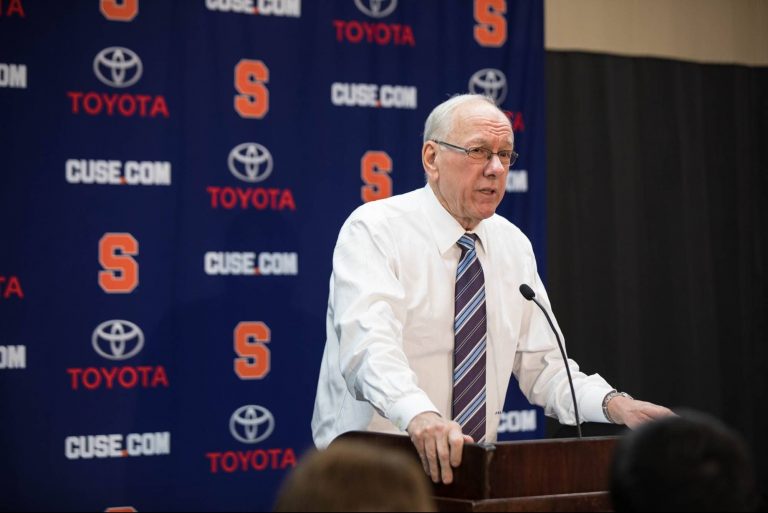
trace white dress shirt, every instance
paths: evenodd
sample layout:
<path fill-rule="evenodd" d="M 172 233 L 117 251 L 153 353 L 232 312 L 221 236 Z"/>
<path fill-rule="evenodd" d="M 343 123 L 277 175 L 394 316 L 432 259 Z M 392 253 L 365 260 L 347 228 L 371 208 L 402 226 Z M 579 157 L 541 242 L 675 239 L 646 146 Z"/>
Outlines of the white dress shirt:
<path fill-rule="evenodd" d="M 312 424 L 314 443 L 322 449 L 344 432 L 362 430 L 403 434 L 413 417 L 423 412 L 435 412 L 450 420 L 453 387 L 454 299 L 456 272 L 462 249 L 456 244 L 465 231 L 439 202 L 428 184 L 424 189 L 361 206 L 348 219 L 341 230 L 334 254 L 327 319 L 327 338 L 320 374 Z M 555 337 L 540 309 L 520 295 L 519 286 L 527 282 L 547 309 L 551 307 L 537 271 L 535 257 L 529 240 L 517 227 L 497 214 L 476 226 L 478 256 L 484 270 L 488 332 L 487 353 L 487 442 L 495 442 L 510 376 L 514 373 L 528 401 L 544 407 L 546 415 L 556 417 L 564 424 L 576 424 L 566 371 Z M 613 388 L 597 374 L 589 376 L 579 372 L 577 363 L 569 359 L 582 421 L 608 422 L 602 412 L 602 399 Z"/>

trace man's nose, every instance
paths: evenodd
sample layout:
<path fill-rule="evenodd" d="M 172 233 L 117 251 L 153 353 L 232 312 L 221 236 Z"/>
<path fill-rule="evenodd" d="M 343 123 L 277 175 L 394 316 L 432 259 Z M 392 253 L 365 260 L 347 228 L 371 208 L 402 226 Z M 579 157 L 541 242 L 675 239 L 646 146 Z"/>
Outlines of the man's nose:
<path fill-rule="evenodd" d="M 498 155 L 494 154 L 487 163 L 485 169 L 484 174 L 487 176 L 496 176 L 504 172 L 505 168 Z"/>

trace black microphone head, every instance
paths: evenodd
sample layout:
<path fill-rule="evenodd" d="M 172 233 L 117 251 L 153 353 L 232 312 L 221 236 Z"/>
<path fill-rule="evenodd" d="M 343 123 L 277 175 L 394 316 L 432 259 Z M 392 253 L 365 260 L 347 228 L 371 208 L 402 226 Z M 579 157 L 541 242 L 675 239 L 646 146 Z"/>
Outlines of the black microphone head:
<path fill-rule="evenodd" d="M 519 289 L 524 298 L 529 301 L 533 300 L 535 297 L 535 293 L 530 286 L 526 284 L 522 284 Z"/>

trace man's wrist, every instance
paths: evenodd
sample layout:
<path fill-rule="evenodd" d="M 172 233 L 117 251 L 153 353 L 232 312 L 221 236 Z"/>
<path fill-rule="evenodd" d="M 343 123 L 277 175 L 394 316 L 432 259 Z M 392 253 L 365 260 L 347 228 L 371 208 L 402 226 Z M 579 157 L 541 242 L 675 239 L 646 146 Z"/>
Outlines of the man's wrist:
<path fill-rule="evenodd" d="M 419 423 L 419 422 L 423 424 L 427 419 L 442 419 L 442 416 L 438 412 L 434 411 L 425 411 L 418 414 L 410 420 L 405 430 L 409 434 L 411 434 L 411 429 Z"/>
<path fill-rule="evenodd" d="M 634 398 L 625 392 L 620 392 L 615 389 L 605 395 L 603 399 L 602 406 L 603 414 L 608 421 L 613 424 L 619 423 L 610 415 L 609 411 L 608 406 L 612 399 L 619 397 L 625 397 L 629 399 L 633 399 Z"/>
<path fill-rule="evenodd" d="M 413 419 L 420 414 L 426 412 L 434 412 L 439 414 L 437 409 L 424 393 L 417 393 L 402 399 L 395 403 L 387 413 L 387 417 L 400 431 L 407 432 L 408 427 Z"/>

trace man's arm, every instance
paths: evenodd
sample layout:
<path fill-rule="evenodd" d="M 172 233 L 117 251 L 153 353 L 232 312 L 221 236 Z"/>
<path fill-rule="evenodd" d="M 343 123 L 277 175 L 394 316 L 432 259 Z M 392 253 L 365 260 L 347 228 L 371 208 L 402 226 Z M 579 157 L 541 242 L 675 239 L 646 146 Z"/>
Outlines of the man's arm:
<path fill-rule="evenodd" d="M 544 407 L 548 416 L 556 416 L 562 424 L 575 424 L 576 420 L 565 367 L 554 337 L 542 314 L 529 305 L 530 309 L 526 314 L 514 370 L 523 391 L 530 401 Z M 599 374 L 587 375 L 579 371 L 579 365 L 569 358 L 567 363 L 570 367 L 582 421 L 622 423 L 633 429 L 647 421 L 674 414 L 668 408 L 622 395 L 608 396 L 614 390 Z M 537 295 L 548 309 L 552 311 L 543 286 L 536 274 L 534 281 Z M 609 398 L 607 405 L 608 419 L 603 412 L 603 398 Z M 553 315 L 553 321 L 558 330 L 557 323 Z"/>
<path fill-rule="evenodd" d="M 410 367 L 404 350 L 403 331 L 407 313 L 407 307 L 404 288 L 398 279 L 399 263 L 395 242 L 391 240 L 385 228 L 377 225 L 372 229 L 369 222 L 352 220 L 343 228 L 334 254 L 333 293 L 334 326 L 339 340 L 339 366 L 350 393 L 358 400 L 368 402 L 377 412 L 403 431 L 418 413 L 438 410 L 417 384 L 417 377 Z"/>
<path fill-rule="evenodd" d="M 340 343 L 340 369 L 350 392 L 356 399 L 367 401 L 382 415 L 403 431 L 407 431 L 419 453 L 426 472 L 436 482 L 452 483 L 452 468 L 460 465 L 463 445 L 467 439 L 462 435 L 459 425 L 442 418 L 424 391 L 418 387 L 416 375 L 410 367 L 403 346 L 407 305 L 404 288 L 398 279 L 399 265 L 395 242 L 384 226 L 376 226 L 374 230 L 369 223 L 353 220 L 343 228 L 334 255 L 334 324 Z"/>

